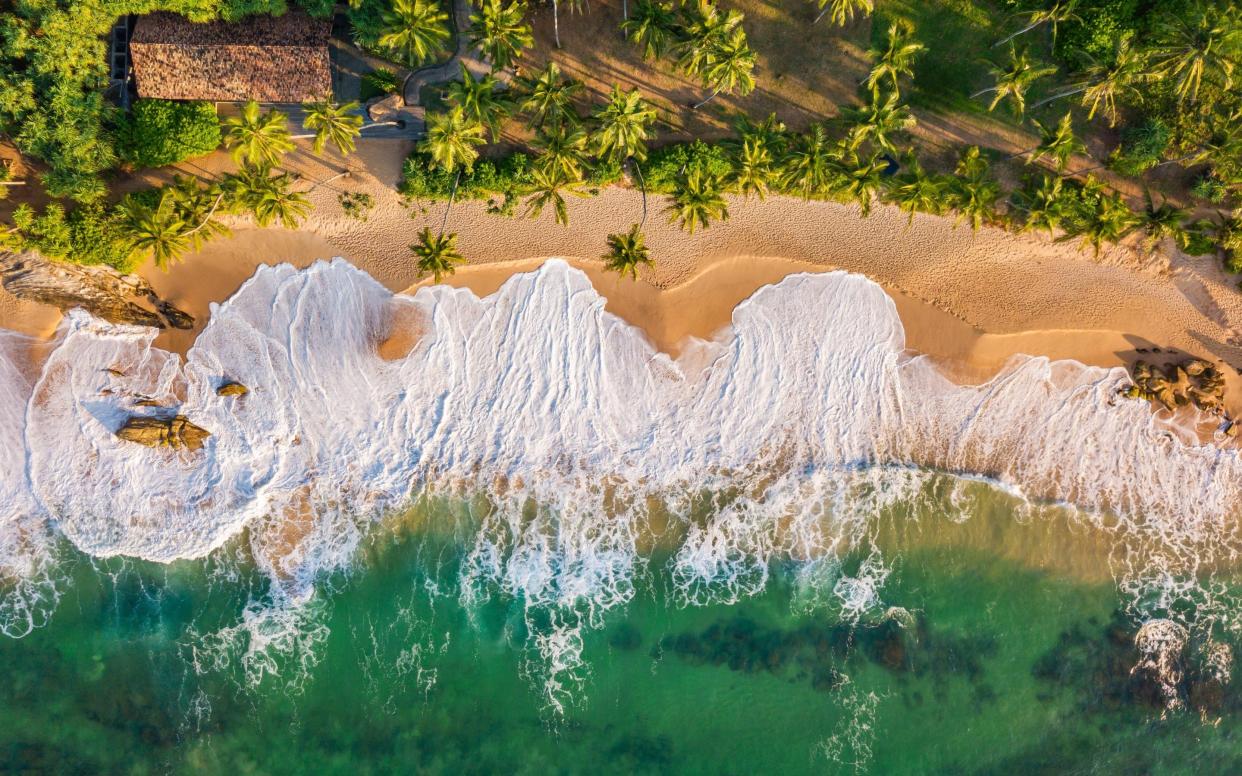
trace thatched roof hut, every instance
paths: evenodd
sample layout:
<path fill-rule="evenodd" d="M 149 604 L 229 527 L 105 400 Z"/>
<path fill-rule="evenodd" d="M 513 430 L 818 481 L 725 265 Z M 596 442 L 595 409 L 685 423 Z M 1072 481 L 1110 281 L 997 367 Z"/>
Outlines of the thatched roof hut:
<path fill-rule="evenodd" d="M 292 10 L 280 17 L 254 16 L 239 22 L 194 23 L 174 13 L 153 13 L 139 18 L 129 47 L 139 96 L 149 98 L 228 102 L 254 99 L 262 102 L 291 103 L 324 98 L 331 94 L 331 73 L 328 49 L 331 21 L 312 18 L 301 11 Z"/>

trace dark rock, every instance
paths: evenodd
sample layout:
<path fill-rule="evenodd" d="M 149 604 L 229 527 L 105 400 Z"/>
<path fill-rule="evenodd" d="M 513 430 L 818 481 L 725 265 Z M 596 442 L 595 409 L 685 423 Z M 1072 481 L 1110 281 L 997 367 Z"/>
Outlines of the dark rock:
<path fill-rule="evenodd" d="M 32 252 L 17 254 L 0 252 L 0 285 L 17 298 L 55 306 L 63 311 L 80 307 L 96 317 L 115 323 L 165 328 L 190 329 L 194 324 L 194 318 L 159 297 L 145 279 L 135 275 L 124 275 L 109 267 L 77 265 L 45 259 Z"/>

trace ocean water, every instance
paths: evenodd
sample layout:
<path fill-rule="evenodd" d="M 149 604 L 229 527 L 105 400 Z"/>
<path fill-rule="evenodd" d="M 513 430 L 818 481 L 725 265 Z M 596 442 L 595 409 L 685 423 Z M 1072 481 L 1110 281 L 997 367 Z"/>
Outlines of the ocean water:
<path fill-rule="evenodd" d="M 1125 372 L 1022 356 L 984 386 L 956 386 L 910 352 L 891 301 L 875 283 L 846 273 L 790 277 L 738 306 L 731 331 L 672 360 L 611 314 L 582 274 L 557 261 L 513 279 L 489 299 L 441 287 L 396 297 L 341 260 L 307 268 L 265 267 L 213 315 L 185 362 L 151 347 L 153 333 L 71 314 L 34 375 L 17 367 L 24 340 L 0 337 L 0 771 L 26 772 L 487 773 L 1139 773 L 1242 772 L 1236 693 L 1240 458 L 1118 396 Z M 127 415 L 176 412 L 213 432 L 202 451 L 149 450 L 114 438 Z M 397 315 L 420 334 L 408 356 L 385 362 L 374 349 Z M 217 397 L 214 388 L 234 379 L 251 388 L 245 397 Z"/>

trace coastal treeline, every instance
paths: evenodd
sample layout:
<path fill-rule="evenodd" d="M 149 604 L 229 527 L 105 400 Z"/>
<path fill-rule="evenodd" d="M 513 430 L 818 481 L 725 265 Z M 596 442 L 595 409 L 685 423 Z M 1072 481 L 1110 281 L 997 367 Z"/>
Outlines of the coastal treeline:
<path fill-rule="evenodd" d="M 877 200 L 910 213 L 954 214 L 963 223 L 1045 231 L 1095 249 L 1141 231 L 1151 243 L 1170 238 L 1190 254 L 1219 251 L 1231 271 L 1242 271 L 1242 100 L 1239 96 L 1242 19 L 1228 0 L 972 0 L 963 8 L 895 0 L 811 0 L 808 20 L 852 34 L 870 28 L 867 72 L 852 103 L 838 105 L 834 116 L 791 131 L 776 116 L 752 115 L 746 101 L 763 79 L 764 52 L 753 50 L 747 31 L 750 0 L 624 0 L 618 34 L 632 47 L 634 80 L 643 85 L 645 67 L 697 83 L 699 94 L 684 106 L 652 99 L 640 88 L 617 85 L 603 95 L 561 72 L 555 51 L 536 53 L 532 14 L 552 12 L 554 49 L 573 25 L 562 13 L 590 11 L 573 0 L 533 6 L 521 0 L 484 0 L 474 5 L 465 34 L 492 69 L 478 76 L 466 69 L 429 98 L 425 138 L 407 162 L 400 192 L 408 197 L 448 201 L 441 225 L 411 247 L 437 278 L 461 259 L 447 229 L 454 199 L 486 199 L 497 214 L 570 218 L 569 201 L 621 182 L 643 191 L 642 207 L 628 232 L 608 237 L 609 261 L 642 256 L 617 266 L 628 273 L 648 259 L 641 231 L 653 210 L 692 232 L 729 217 L 729 193 L 762 200 L 771 194 L 856 203 L 865 216 Z M 201 21 L 286 12 L 284 0 L 134 0 L 106 5 L 78 0 L 31 0 L 0 13 L 0 133 L 29 163 L 51 204 L 11 208 L 4 243 L 66 260 L 126 267 L 148 256 L 165 263 L 225 230 L 220 215 L 248 214 L 259 224 L 296 225 L 310 207 L 296 174 L 281 166 L 295 139 L 283 114 L 252 104 L 222 125 L 208 106 L 141 100 L 125 115 L 109 100 L 104 36 L 119 16 L 165 9 Z M 363 79 L 365 96 L 399 92 L 402 74 L 451 59 L 457 35 L 449 4 L 428 0 L 353 0 L 346 6 L 306 0 L 300 4 L 313 15 L 342 14 L 355 45 L 393 64 Z M 233 152 L 236 171 L 179 178 L 167 186 L 120 197 L 109 188 L 115 171 L 180 163 L 222 146 Z M 306 129 L 318 154 L 331 145 L 348 154 L 360 130 L 359 105 L 306 105 Z M 919 124 L 929 115 L 986 116 L 1033 139 L 1016 151 L 985 125 L 963 145 L 946 144 Z M 732 136 L 675 141 L 674 113 L 709 112 L 734 126 Z M 341 208 L 363 219 L 370 204 L 345 192 Z"/>

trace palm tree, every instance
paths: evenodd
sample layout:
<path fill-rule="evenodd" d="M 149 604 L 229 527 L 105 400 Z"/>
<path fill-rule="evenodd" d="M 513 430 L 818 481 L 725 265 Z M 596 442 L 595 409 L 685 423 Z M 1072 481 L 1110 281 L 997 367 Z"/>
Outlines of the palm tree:
<path fill-rule="evenodd" d="M 767 144 L 757 137 L 745 137 L 737 153 L 734 162 L 733 183 L 736 190 L 748 198 L 752 194 L 756 194 L 761 201 L 765 199 L 769 189 L 769 184 L 776 173 L 773 156 Z"/>
<path fill-rule="evenodd" d="M 1100 194 L 1095 207 L 1082 231 L 1084 243 L 1093 246 L 1094 254 L 1098 256 L 1104 242 L 1118 242 L 1138 226 L 1139 219 L 1128 206 L 1119 194 Z M 1062 240 L 1071 239 L 1074 235 L 1065 235 Z"/>
<path fill-rule="evenodd" d="M 521 0 L 515 0 L 506 5 L 500 0 L 483 0 L 480 11 L 470 16 L 471 25 L 469 33 L 473 42 L 490 60 L 493 71 L 506 69 L 520 56 L 523 50 L 533 45 L 534 41 L 531 27 L 523 21 L 527 7 Z"/>
<path fill-rule="evenodd" d="M 1025 213 L 1022 230 L 1033 229 L 1042 229 L 1051 234 L 1060 226 L 1066 215 L 1066 206 L 1063 185 L 1063 179 L 1058 176 L 1041 175 L 1037 186 L 1032 186 L 1029 180 L 1027 186 L 1014 194 L 1014 206 Z"/>
<path fill-rule="evenodd" d="M 885 171 L 889 165 L 878 153 L 866 160 L 844 159 L 837 163 L 839 179 L 838 187 L 841 194 L 858 204 L 863 217 L 869 216 L 873 201 L 884 192 L 886 186 Z"/>
<path fill-rule="evenodd" d="M 670 5 L 656 0 L 638 0 L 635 11 L 622 25 L 622 30 L 629 40 L 643 48 L 643 59 L 660 59 L 674 46 L 676 35 L 676 18 Z"/>
<path fill-rule="evenodd" d="M 890 93 L 882 103 L 877 99 L 873 99 L 869 104 L 860 108 L 848 107 L 842 110 L 842 118 L 850 127 L 848 134 L 848 148 L 855 152 L 861 148 L 863 144 L 869 141 L 876 147 L 892 153 L 897 153 L 893 141 L 894 137 L 913 128 L 916 121 L 907 108 L 899 103 L 899 96 L 895 93 Z"/>
<path fill-rule="evenodd" d="M 1034 104 L 1033 109 L 1058 99 L 1081 93 L 1083 106 L 1089 108 L 1088 120 L 1093 119 L 1096 113 L 1102 111 L 1108 118 L 1110 126 L 1115 126 L 1118 116 L 1117 99 L 1127 95 L 1138 96 L 1137 85 L 1150 80 L 1149 64 L 1150 56 L 1147 50 L 1133 45 L 1133 32 L 1128 32 L 1118 38 L 1112 61 L 1108 63 L 1094 63 L 1087 68 L 1085 80 L 1076 86 L 1046 98 Z"/>
<path fill-rule="evenodd" d="M 578 125 L 556 123 L 549 129 L 538 131 L 533 145 L 542 152 L 537 156 L 536 165 L 546 171 L 561 171 L 570 179 L 581 179 L 588 148 L 588 134 Z"/>
<path fill-rule="evenodd" d="M 1084 152 L 1085 146 L 1073 133 L 1072 116 L 1068 111 L 1054 128 L 1049 128 L 1037 121 L 1033 121 L 1041 135 L 1041 143 L 1029 152 L 1020 152 L 1016 154 L 1029 153 L 1027 164 L 1034 164 L 1046 158 L 1052 159 L 1058 172 L 1063 171 L 1074 153 Z"/>
<path fill-rule="evenodd" d="M 839 26 L 844 26 L 851 22 L 855 15 L 868 16 L 874 11 L 874 0 L 815 0 L 821 12 L 815 19 L 813 23 L 817 23 L 824 15 L 829 14 L 832 22 Z"/>
<path fill-rule="evenodd" d="M 260 167 L 273 167 L 279 165 L 283 155 L 294 148 L 287 126 L 287 117 L 279 111 L 271 110 L 261 113 L 258 101 L 251 100 L 244 105 L 240 115 L 226 118 L 224 122 L 224 147 L 231 149 L 233 160 L 240 165 L 247 164 Z"/>
<path fill-rule="evenodd" d="M 526 211 L 529 218 L 537 218 L 548 204 L 553 205 L 556 222 L 567 227 L 569 220 L 565 194 L 580 197 L 588 196 L 581 188 L 581 180 L 567 175 L 564 170 L 557 168 L 551 169 L 537 168 L 532 171 L 531 189 L 533 193 L 526 203 Z"/>
<path fill-rule="evenodd" d="M 1242 26 L 1238 22 L 1237 10 L 1230 4 L 1225 4 L 1227 9 L 1223 11 L 1213 3 L 1199 2 L 1194 4 L 1188 13 L 1170 14 L 1158 31 L 1159 39 L 1154 51 L 1154 74 L 1160 77 L 1173 79 L 1180 102 L 1197 102 L 1202 83 L 1207 80 L 1226 90 L 1232 88 L 1233 74 L 1238 64 L 1239 49 L 1242 45 Z"/>
<path fill-rule="evenodd" d="M 737 11 L 720 12 L 718 6 L 710 0 L 695 0 L 681 5 L 680 39 L 677 44 L 678 64 L 686 74 L 695 77 L 703 77 L 707 69 L 717 58 L 717 52 L 723 43 L 737 30 L 741 29 L 743 15 Z M 744 45 L 745 39 L 743 31 L 742 39 Z"/>
<path fill-rule="evenodd" d="M 628 232 L 607 235 L 608 253 L 603 257 L 606 269 L 618 272 L 622 277 L 629 275 L 633 280 L 637 280 L 639 267 L 643 265 L 649 266 L 653 265 L 639 225 L 635 223 Z"/>
<path fill-rule="evenodd" d="M 947 183 L 943 179 L 925 172 L 914 155 L 910 154 L 907 159 L 905 169 L 897 178 L 887 193 L 887 199 L 908 214 L 908 225 L 912 224 L 915 212 L 924 212 L 936 215 L 943 214 L 947 206 L 946 197 Z"/>
<path fill-rule="evenodd" d="M 510 112 L 509 100 L 498 94 L 497 89 L 500 83 L 494 75 L 489 73 L 476 80 L 471 73 L 464 62 L 459 62 L 461 80 L 451 82 L 446 89 L 446 96 L 449 103 L 463 109 L 466 118 L 487 127 L 494 143 L 498 137 L 501 125 Z"/>
<path fill-rule="evenodd" d="M 912 23 L 900 18 L 889 25 L 885 49 L 873 49 L 869 52 L 874 64 L 865 83 L 871 91 L 873 103 L 878 100 L 880 86 L 883 81 L 888 80 L 895 94 L 898 90 L 900 77 L 913 75 L 913 62 L 927 47 L 912 39 L 914 28 Z"/>
<path fill-rule="evenodd" d="M 356 149 L 355 139 L 360 133 L 363 122 L 362 116 L 354 113 L 359 107 L 359 102 L 349 102 L 339 105 L 329 100 L 310 102 L 302 104 L 305 112 L 304 126 L 315 133 L 313 147 L 315 154 L 321 154 L 330 141 L 344 157 Z"/>
<path fill-rule="evenodd" d="M 1153 247 L 1165 238 L 1175 238 L 1182 234 L 1184 230 L 1183 225 L 1189 215 L 1189 211 L 1171 205 L 1162 197 L 1159 205 L 1155 204 L 1150 190 L 1145 190 L 1145 206 L 1143 212 L 1138 215 L 1141 220 L 1141 227 L 1146 234 L 1148 245 Z"/>
<path fill-rule="evenodd" d="M 444 234 L 441 230 L 440 234 L 433 234 L 429 227 L 424 227 L 418 234 L 418 242 L 411 244 L 409 248 L 417 258 L 418 277 L 428 274 L 433 276 L 434 282 L 438 284 L 444 276 L 454 274 L 456 265 L 466 261 L 456 248 L 457 237 L 455 233 Z"/>
<path fill-rule="evenodd" d="M 243 210 L 249 212 L 261 228 L 279 222 L 288 228 L 293 228 L 312 208 L 304 193 L 292 191 L 293 175 L 286 173 L 272 175 L 269 167 L 245 167 L 237 173 L 226 176 L 224 185 L 231 201 Z"/>
<path fill-rule="evenodd" d="M 554 61 L 550 63 L 533 78 L 518 80 L 519 88 L 524 95 L 519 108 L 532 119 L 535 128 L 539 128 L 546 122 L 558 123 L 570 119 L 577 120 L 572 108 L 573 97 L 582 89 L 582 82 L 563 78 L 560 69 Z"/>
<path fill-rule="evenodd" d="M 688 230 L 692 235 L 698 226 L 708 227 L 712 220 L 727 220 L 729 216 L 727 205 L 723 197 L 723 182 L 716 176 L 695 168 L 677 182 L 669 205 L 666 210 L 669 214 L 669 223 L 679 222 L 682 229 Z"/>
<path fill-rule="evenodd" d="M 995 85 L 981 90 L 971 95 L 972 99 L 993 91 L 995 95 L 988 107 L 989 112 L 993 110 L 1007 97 L 1013 100 L 1016 115 L 1020 117 L 1025 113 L 1025 98 L 1026 94 L 1035 81 L 1056 72 L 1056 67 L 1036 67 L 1027 54 L 1025 48 L 1013 48 L 1010 53 L 1010 62 L 1003 68 L 993 65 L 991 69 L 996 79 Z"/>
<path fill-rule="evenodd" d="M 120 224 L 122 232 L 131 252 L 149 255 L 160 269 L 165 269 L 189 247 L 190 240 L 185 235 L 186 225 L 177 215 L 173 197 L 166 191 L 161 194 L 158 205 L 154 207 L 141 202 L 140 198 L 131 195 L 123 199 L 119 207 Z"/>
<path fill-rule="evenodd" d="M 785 189 L 799 192 L 805 200 L 813 196 L 822 194 L 829 189 L 833 173 L 832 163 L 837 153 L 829 140 L 824 127 L 820 123 L 812 126 L 808 132 L 797 137 L 792 146 L 786 159 L 780 180 L 781 184 Z"/>
<path fill-rule="evenodd" d="M 972 231 L 977 231 L 985 221 L 991 220 L 995 215 L 995 206 L 1001 196 L 1001 188 L 989 175 L 989 162 L 982 155 L 978 146 L 971 146 L 961 153 L 955 172 L 955 177 L 949 181 L 949 192 L 953 207 L 960 214 L 959 221 L 964 218 L 970 221 Z"/>
<path fill-rule="evenodd" d="M 467 117 L 461 105 L 456 105 L 448 111 L 428 114 L 425 139 L 419 143 L 419 149 L 430 156 L 434 164 L 450 174 L 462 168 L 471 169 L 478 156 L 477 146 L 485 144 L 483 124 Z"/>
<path fill-rule="evenodd" d="M 218 236 L 227 236 L 232 232 L 229 228 L 215 218 L 226 198 L 226 192 L 216 183 L 203 188 L 193 178 L 177 175 L 174 179 L 174 183 L 164 191 L 172 197 L 177 218 L 185 224 L 186 230 L 183 235 L 189 239 L 191 249 L 198 251 L 206 241 Z"/>
<path fill-rule="evenodd" d="M 1028 22 L 1026 26 L 994 44 L 995 48 L 1011 41 L 1018 36 L 1030 31 L 1043 24 L 1049 24 L 1052 32 L 1052 39 L 1055 44 L 1059 24 L 1079 18 L 1075 12 L 1078 0 L 1055 0 L 1049 7 L 1034 10 L 1027 12 Z"/>
<path fill-rule="evenodd" d="M 593 114 L 599 125 L 593 139 L 597 155 L 617 162 L 632 157 L 640 162 L 646 158 L 646 142 L 650 126 L 656 117 L 656 111 L 648 106 L 637 89 L 624 93 L 618 85 L 613 85 L 607 102 L 598 108 Z"/>
<path fill-rule="evenodd" d="M 693 106 L 696 110 L 722 92 L 737 93 L 743 96 L 753 91 L 755 84 L 753 73 L 755 62 L 755 54 L 748 46 L 744 30 L 739 26 L 729 32 L 728 36 L 719 42 L 714 51 L 712 59 L 706 66 L 702 73 L 703 83 L 713 91 L 708 97 Z"/>
<path fill-rule="evenodd" d="M 378 39 L 378 45 L 390 51 L 409 66 L 416 67 L 442 51 L 451 35 L 447 24 L 449 18 L 436 0 L 392 0 L 391 10 L 385 11 L 382 18 L 384 33 Z"/>

